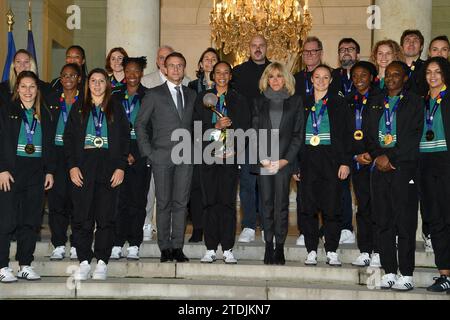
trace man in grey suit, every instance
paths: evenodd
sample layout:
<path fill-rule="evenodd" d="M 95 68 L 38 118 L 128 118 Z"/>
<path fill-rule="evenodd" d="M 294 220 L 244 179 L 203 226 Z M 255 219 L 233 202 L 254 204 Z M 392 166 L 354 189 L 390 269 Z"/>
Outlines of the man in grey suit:
<path fill-rule="evenodd" d="M 167 45 L 163 45 L 158 49 L 157 54 L 156 62 L 157 70 L 145 76 L 141 79 L 141 83 L 144 87 L 149 88 L 153 88 L 161 85 L 165 83 L 167 79 L 166 76 L 166 69 L 164 65 L 166 57 L 170 54 L 174 52 L 173 48 Z M 152 240 L 153 232 L 156 231 L 152 224 L 153 216 L 153 210 L 155 202 L 155 190 L 154 177 L 152 172 L 150 185 L 149 190 L 147 197 L 147 203 L 146 210 L 147 214 L 143 228 L 143 240 L 146 241 Z M 184 75 L 182 84 L 187 87 L 191 80 L 189 77 L 185 76 Z"/>
<path fill-rule="evenodd" d="M 142 106 L 137 117 L 135 124 L 139 148 L 142 154 L 146 156 L 154 174 L 157 207 L 156 216 L 158 233 L 157 234 L 158 244 L 161 251 L 161 262 L 173 261 L 184 262 L 190 260 L 183 254 L 184 236 L 188 204 L 193 167 L 191 163 L 174 164 L 172 157 L 172 149 L 178 143 L 171 140 L 172 133 L 178 129 L 185 129 L 192 133 L 193 121 L 193 110 L 196 97 L 196 92 L 182 85 L 186 61 L 182 54 L 175 52 L 168 55 L 165 62 L 167 81 L 162 85 L 148 90 L 142 102 Z"/>

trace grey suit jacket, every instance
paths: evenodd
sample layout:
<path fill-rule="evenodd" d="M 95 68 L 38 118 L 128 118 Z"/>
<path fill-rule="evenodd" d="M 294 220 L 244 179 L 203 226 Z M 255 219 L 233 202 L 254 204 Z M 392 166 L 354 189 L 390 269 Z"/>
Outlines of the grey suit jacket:
<path fill-rule="evenodd" d="M 184 102 L 184 110 L 183 117 L 181 120 L 166 82 L 163 85 L 147 90 L 146 94 L 142 101 L 140 109 L 135 123 L 135 127 L 139 149 L 142 155 L 148 158 L 148 164 L 160 164 L 168 165 L 172 164 L 171 156 L 172 148 L 179 143 L 171 141 L 171 136 L 174 130 L 182 128 L 188 130 L 192 135 L 194 102 L 196 98 L 196 92 L 188 87 L 183 86 Z"/>
<path fill-rule="evenodd" d="M 141 84 L 147 88 L 153 88 L 161 85 L 164 83 L 160 75 L 159 70 L 156 70 L 156 71 L 149 74 L 145 76 L 141 79 Z M 188 85 L 191 80 L 189 77 L 185 76 L 182 83 L 184 86 L 188 86 Z"/>

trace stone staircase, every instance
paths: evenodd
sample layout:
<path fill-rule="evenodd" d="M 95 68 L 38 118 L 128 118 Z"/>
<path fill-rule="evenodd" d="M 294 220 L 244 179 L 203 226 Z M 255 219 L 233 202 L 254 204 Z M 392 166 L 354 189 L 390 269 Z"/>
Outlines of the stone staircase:
<path fill-rule="evenodd" d="M 339 252 L 343 267 L 328 267 L 325 262 L 325 253 L 322 246 L 319 250 L 319 265 L 314 267 L 305 266 L 303 262 L 306 256 L 306 249 L 295 245 L 295 237 L 289 237 L 285 249 L 287 262 L 285 266 L 267 266 L 262 263 L 264 252 L 264 245 L 259 238 L 253 243 L 244 245 L 237 243 L 234 252 L 239 261 L 237 265 L 227 265 L 222 262 L 220 249 L 218 253 L 218 261 L 212 264 L 201 264 L 199 260 L 204 253 L 205 248 L 203 244 L 185 244 L 184 253 L 192 260 L 188 263 L 159 263 L 160 252 L 155 241 L 145 242 L 140 248 L 141 261 L 111 261 L 108 267 L 108 281 L 91 280 L 79 283 L 73 282 L 72 274 L 78 266 L 78 262 L 67 259 L 58 262 L 48 260 L 53 248 L 49 242 L 38 242 L 35 254 L 36 260 L 33 264 L 37 272 L 42 276 L 42 280 L 37 282 L 20 281 L 14 284 L 0 285 L 0 299 L 167 299 L 199 300 L 203 299 L 246 300 L 439 300 L 450 300 L 450 295 L 429 293 L 424 288 L 429 285 L 437 274 L 434 265 L 434 255 L 423 250 L 423 244 L 418 243 L 416 254 L 416 269 L 415 273 L 416 289 L 405 293 L 375 289 L 382 275 L 379 269 L 353 267 L 350 263 L 360 253 L 354 245 L 341 245 Z M 15 244 L 12 244 L 11 257 L 15 254 Z M 17 263 L 11 262 L 12 269 L 17 270 Z M 91 266 L 95 268 L 95 260 Z"/>

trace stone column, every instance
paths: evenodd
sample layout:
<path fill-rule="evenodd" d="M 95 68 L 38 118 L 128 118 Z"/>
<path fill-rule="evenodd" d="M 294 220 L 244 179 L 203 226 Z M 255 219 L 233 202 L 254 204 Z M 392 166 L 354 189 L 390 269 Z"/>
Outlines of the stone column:
<path fill-rule="evenodd" d="M 107 52 L 114 47 L 122 47 L 127 51 L 130 56 L 147 56 L 148 62 L 148 67 L 145 72 L 147 73 L 155 70 L 156 52 L 159 46 L 160 40 L 160 0 L 135 0 L 131 1 L 115 0 L 107 0 L 107 35 L 106 48 Z"/>
<path fill-rule="evenodd" d="M 376 5 L 380 7 L 381 11 L 381 29 L 375 29 L 374 36 L 374 43 L 380 40 L 387 39 L 393 39 L 400 43 L 401 36 L 404 30 L 409 29 L 417 29 L 421 31 L 425 38 L 425 43 L 424 54 L 426 55 L 428 45 L 431 39 L 432 21 L 432 0 L 376 0 Z"/>

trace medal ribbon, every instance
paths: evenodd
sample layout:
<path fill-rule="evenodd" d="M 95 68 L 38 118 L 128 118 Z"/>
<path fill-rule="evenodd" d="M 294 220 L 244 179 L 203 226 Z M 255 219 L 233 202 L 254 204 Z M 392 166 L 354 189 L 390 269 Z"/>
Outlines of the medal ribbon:
<path fill-rule="evenodd" d="M 62 93 L 60 99 L 60 106 L 63 117 L 64 124 L 66 124 L 67 123 L 68 115 L 66 102 L 64 93 Z M 77 91 L 76 95 L 73 100 L 72 105 L 76 103 L 78 99 L 79 95 L 79 92 Z"/>
<path fill-rule="evenodd" d="M 313 132 L 315 136 L 319 135 L 320 127 L 323 116 L 327 108 L 328 97 L 326 95 L 326 97 L 322 99 L 322 106 L 318 116 L 317 118 L 316 112 L 316 108 L 315 106 L 311 108 Z"/>
<path fill-rule="evenodd" d="M 23 111 L 22 114 L 22 118 L 23 120 L 27 138 L 27 144 L 33 144 L 33 136 L 34 136 L 37 125 L 37 120 L 35 116 L 35 113 L 33 113 L 33 120 L 31 126 L 31 128 L 25 111 L 25 109 L 22 104 Z"/>
<path fill-rule="evenodd" d="M 104 115 L 100 107 L 99 110 L 99 115 L 97 115 L 96 107 L 94 106 L 92 109 L 92 113 L 94 124 L 95 129 L 96 133 L 96 137 L 101 137 L 102 131 L 102 126 Z"/>
<path fill-rule="evenodd" d="M 447 88 L 448 87 L 444 86 L 438 96 L 436 100 L 436 102 L 433 108 L 431 110 L 431 98 L 429 94 L 427 98 L 426 109 L 426 123 L 428 131 L 432 130 L 433 125 L 434 117 L 443 99 L 447 93 Z"/>
<path fill-rule="evenodd" d="M 306 69 L 304 71 L 305 84 L 306 90 L 306 94 L 308 95 L 312 95 L 314 91 L 314 86 L 313 88 L 312 82 L 310 85 L 310 80 L 308 78 L 308 73 Z"/>
<path fill-rule="evenodd" d="M 386 95 L 385 100 L 385 109 L 384 114 L 386 129 L 386 134 L 391 134 L 392 130 L 392 123 L 393 121 L 400 102 L 403 98 L 403 94 L 402 93 L 394 106 L 390 112 L 389 99 Z"/>
<path fill-rule="evenodd" d="M 356 105 L 355 112 L 355 116 L 356 130 L 361 130 L 362 128 L 362 122 L 363 118 L 362 116 L 364 108 L 367 103 L 369 92 L 368 92 L 364 95 L 360 97 L 362 97 L 362 101 L 360 104 L 360 98 L 359 100 L 360 95 L 359 94 L 355 95 L 355 101 Z"/>
<path fill-rule="evenodd" d="M 136 94 L 133 99 L 130 106 L 128 93 L 126 93 L 125 98 L 122 102 L 123 107 L 124 106 L 126 113 L 128 119 L 131 124 L 131 116 L 137 104 L 139 97 L 137 93 Z"/>
<path fill-rule="evenodd" d="M 343 82 L 344 90 L 344 95 L 350 94 L 352 92 L 353 88 L 353 81 L 348 76 L 344 70 L 341 70 L 342 82 Z"/>

